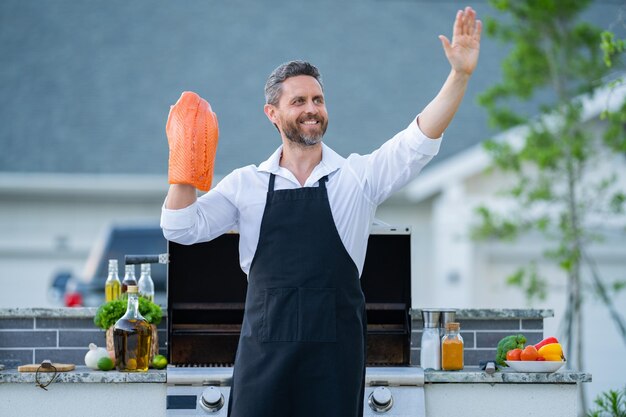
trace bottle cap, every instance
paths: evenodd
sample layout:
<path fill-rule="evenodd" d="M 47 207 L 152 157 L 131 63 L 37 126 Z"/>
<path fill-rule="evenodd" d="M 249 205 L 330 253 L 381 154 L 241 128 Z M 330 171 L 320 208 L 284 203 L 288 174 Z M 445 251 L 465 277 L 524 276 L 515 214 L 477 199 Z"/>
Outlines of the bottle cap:
<path fill-rule="evenodd" d="M 423 324 L 424 328 L 438 328 L 440 319 L 440 311 L 436 309 L 422 309 Z"/>
<path fill-rule="evenodd" d="M 456 322 L 450 322 L 446 323 L 445 327 L 447 331 L 459 331 L 460 329 L 460 323 Z"/>
<path fill-rule="evenodd" d="M 129 285 L 126 292 L 129 293 L 137 293 L 138 291 L 138 287 L 135 285 Z"/>

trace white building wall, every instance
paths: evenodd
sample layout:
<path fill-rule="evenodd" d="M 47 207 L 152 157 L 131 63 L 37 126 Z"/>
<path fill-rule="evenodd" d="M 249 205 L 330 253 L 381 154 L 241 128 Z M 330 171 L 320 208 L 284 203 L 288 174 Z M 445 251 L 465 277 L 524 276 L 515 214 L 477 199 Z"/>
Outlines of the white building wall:
<path fill-rule="evenodd" d="M 167 178 L 137 178 L 122 176 L 69 176 L 1 174 L 0 179 L 0 259 L 0 280 L 3 284 L 3 289 L 0 293 L 0 307 L 50 307 L 55 305 L 48 295 L 48 288 L 54 274 L 62 270 L 70 270 L 77 274 L 81 273 L 90 250 L 96 239 L 110 223 L 145 223 L 158 224 L 161 204 L 167 191 Z"/>

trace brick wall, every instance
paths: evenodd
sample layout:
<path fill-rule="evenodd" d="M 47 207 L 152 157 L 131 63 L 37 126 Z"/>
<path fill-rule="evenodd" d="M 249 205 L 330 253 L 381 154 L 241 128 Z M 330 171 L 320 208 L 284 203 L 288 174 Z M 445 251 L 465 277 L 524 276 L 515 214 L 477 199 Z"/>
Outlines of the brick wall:
<path fill-rule="evenodd" d="M 105 347 L 105 332 L 95 327 L 92 317 L 41 318 L 37 316 L 28 318 L 0 318 L 0 362 L 8 367 L 14 367 L 21 364 L 39 363 L 46 358 L 55 362 L 82 365 L 90 342 Z M 457 318 L 461 325 L 461 334 L 464 339 L 465 366 L 476 366 L 481 361 L 495 359 L 497 341 L 508 334 L 522 333 L 527 337 L 529 343 L 536 343 L 543 338 L 543 318 L 507 318 L 503 319 L 493 318 L 467 319 Z M 422 319 L 414 319 L 412 324 L 411 347 L 411 364 L 420 365 L 420 346 L 422 331 Z M 166 354 L 166 317 L 158 326 L 160 353 Z"/>
<path fill-rule="evenodd" d="M 93 318 L 40 318 L 0 318 L 0 362 L 8 367 L 14 367 L 22 364 L 39 363 L 46 359 L 59 363 L 72 363 L 78 365 L 84 365 L 84 357 L 88 350 L 89 343 L 94 343 L 100 347 L 106 347 L 105 331 L 97 328 L 93 322 Z M 164 319 L 158 326 L 159 350 L 163 355 L 166 351 L 166 323 Z"/>
<path fill-rule="evenodd" d="M 495 359 L 497 342 L 502 338 L 508 335 L 522 333 L 527 337 L 527 344 L 535 344 L 543 339 L 543 319 L 539 318 L 525 319 L 464 319 L 460 318 L 456 320 L 460 323 L 461 329 L 460 333 L 464 340 L 464 366 L 477 366 L 482 361 Z M 423 325 L 422 320 L 413 319 L 411 341 L 411 364 L 420 365 L 420 347 Z"/>

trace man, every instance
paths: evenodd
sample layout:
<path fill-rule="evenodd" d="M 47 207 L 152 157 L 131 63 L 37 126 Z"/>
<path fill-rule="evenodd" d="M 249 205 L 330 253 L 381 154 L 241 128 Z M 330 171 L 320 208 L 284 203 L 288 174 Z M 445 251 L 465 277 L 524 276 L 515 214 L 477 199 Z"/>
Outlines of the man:
<path fill-rule="evenodd" d="M 270 158 L 259 165 L 241 168 L 228 175 L 212 190 L 197 200 L 195 187 L 187 184 L 171 184 L 162 215 L 162 225 L 166 239 L 186 244 L 212 239 L 234 228 L 240 231 L 240 263 L 248 278 L 248 290 L 240 340 L 236 356 L 229 410 L 230 417 L 356 417 L 362 415 L 365 365 L 365 305 L 359 282 L 363 266 L 370 226 L 377 206 L 391 194 L 412 179 L 437 152 L 442 135 L 458 108 L 478 59 L 481 27 L 474 11 L 469 7 L 456 14 L 452 42 L 440 35 L 444 51 L 451 65 L 451 71 L 440 92 L 408 127 L 368 156 L 350 155 L 346 160 L 322 143 L 328 120 L 319 72 L 311 64 L 299 61 L 289 62 L 278 67 L 267 80 L 265 113 L 280 133 L 282 144 Z"/>

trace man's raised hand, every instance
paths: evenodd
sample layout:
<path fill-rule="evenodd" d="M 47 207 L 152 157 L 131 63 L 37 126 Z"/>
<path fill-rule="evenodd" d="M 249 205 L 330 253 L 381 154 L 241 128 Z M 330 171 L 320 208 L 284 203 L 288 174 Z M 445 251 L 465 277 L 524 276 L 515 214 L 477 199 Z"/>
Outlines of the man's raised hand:
<path fill-rule="evenodd" d="M 463 74 L 471 75 L 477 64 L 480 47 L 480 39 L 482 28 L 482 22 L 476 19 L 476 12 L 469 6 L 457 12 L 454 24 L 452 41 L 451 43 L 445 35 L 438 35 L 441 41 L 447 58 L 453 70 Z"/>

